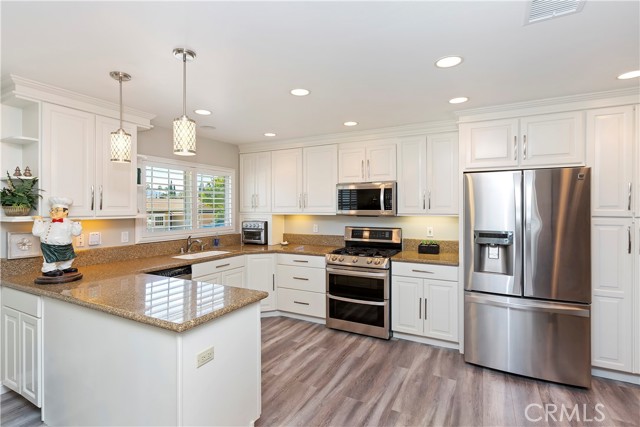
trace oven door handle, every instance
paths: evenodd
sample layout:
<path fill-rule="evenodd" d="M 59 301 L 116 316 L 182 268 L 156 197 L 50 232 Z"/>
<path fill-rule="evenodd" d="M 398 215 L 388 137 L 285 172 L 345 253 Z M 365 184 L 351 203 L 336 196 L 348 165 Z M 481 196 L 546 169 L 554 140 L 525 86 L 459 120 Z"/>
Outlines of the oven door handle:
<path fill-rule="evenodd" d="M 330 294 L 327 294 L 328 298 L 345 302 L 359 304 L 377 306 L 383 306 L 387 304 L 387 303 L 383 301 L 381 302 L 376 302 L 359 300 L 348 298 L 334 296 Z"/>
<path fill-rule="evenodd" d="M 381 270 L 373 272 L 371 271 L 363 271 L 359 268 L 348 267 L 346 268 L 333 268 L 327 267 L 326 270 L 327 274 L 334 274 L 348 276 L 357 277 L 378 278 L 385 279 L 388 275 L 388 270 Z"/>

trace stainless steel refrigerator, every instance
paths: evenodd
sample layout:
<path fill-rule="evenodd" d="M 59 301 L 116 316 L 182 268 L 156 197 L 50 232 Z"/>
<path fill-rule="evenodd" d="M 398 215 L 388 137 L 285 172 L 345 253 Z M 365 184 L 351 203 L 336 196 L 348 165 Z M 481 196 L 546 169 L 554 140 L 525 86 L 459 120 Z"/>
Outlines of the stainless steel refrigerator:
<path fill-rule="evenodd" d="M 590 168 L 578 167 L 516 171 L 464 173 L 464 288 L 464 339 L 465 361 L 499 370 L 536 378 L 589 388 L 591 380 L 590 309 L 591 299 L 590 214 Z"/>

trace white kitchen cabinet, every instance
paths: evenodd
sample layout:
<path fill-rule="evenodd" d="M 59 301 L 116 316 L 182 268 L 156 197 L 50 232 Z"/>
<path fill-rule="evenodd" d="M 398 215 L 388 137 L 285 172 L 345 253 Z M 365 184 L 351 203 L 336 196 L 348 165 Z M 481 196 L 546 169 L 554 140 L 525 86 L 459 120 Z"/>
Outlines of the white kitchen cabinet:
<path fill-rule="evenodd" d="M 325 257 L 287 254 L 278 254 L 276 267 L 277 301 L 278 310 L 320 318 L 326 318 L 326 274 Z"/>
<path fill-rule="evenodd" d="M 241 179 L 240 196 L 240 212 L 270 212 L 271 208 L 271 152 L 240 154 L 240 175 Z"/>
<path fill-rule="evenodd" d="M 42 109 L 43 134 L 42 155 L 42 187 L 49 196 L 62 196 L 72 198 L 74 203 L 69 215 L 76 217 L 132 217 L 137 214 L 136 191 L 137 158 L 135 154 L 137 150 L 137 128 L 133 125 L 123 123 L 123 127 L 127 133 L 131 134 L 133 155 L 130 163 L 118 163 L 110 161 L 110 133 L 119 128 L 119 121 L 66 107 L 44 103 Z"/>
<path fill-rule="evenodd" d="M 409 137 L 401 139 L 399 148 L 400 154 L 398 164 L 398 203 L 398 214 L 419 214 L 458 215 L 458 133 L 448 133 L 437 135 Z"/>
<path fill-rule="evenodd" d="M 40 297 L 3 287 L 2 294 L 2 384 L 20 394 L 38 407 L 42 407 L 42 347 L 41 302 Z"/>
<path fill-rule="evenodd" d="M 461 146 L 465 154 L 464 163 L 465 169 L 487 169 L 524 168 L 563 165 L 584 165 L 585 159 L 584 121 L 583 112 L 566 112 L 517 118 L 479 122 L 461 123 L 459 127 Z"/>
<path fill-rule="evenodd" d="M 447 280 L 457 276 L 457 268 L 440 266 L 436 269 L 432 269 L 430 265 L 406 263 L 395 263 L 394 267 L 402 264 L 404 268 L 400 272 L 407 275 L 397 275 L 395 270 L 392 279 L 392 331 L 406 333 L 440 340 L 458 342 L 458 309 L 457 280 Z M 423 278 L 427 276 L 435 278 Z M 445 273 L 441 276 L 439 272 Z"/>
<path fill-rule="evenodd" d="M 246 255 L 246 284 L 249 289 L 258 290 L 266 292 L 270 295 L 261 301 L 261 311 L 271 311 L 276 310 L 277 306 L 276 301 L 275 276 L 275 254 L 260 254 L 258 255 Z"/>
<path fill-rule="evenodd" d="M 337 158 L 337 145 L 331 145 L 275 151 L 271 152 L 272 160 L 272 198 L 273 202 L 272 211 L 278 213 L 335 214 L 336 208 Z"/>
<path fill-rule="evenodd" d="M 633 302 L 633 266 L 636 249 L 636 245 L 632 236 L 636 236 L 633 220 L 629 218 L 600 218 L 594 217 L 592 223 L 592 366 L 628 372 L 632 372 L 634 331 L 632 312 Z"/>
<path fill-rule="evenodd" d="M 192 280 L 243 288 L 246 287 L 245 274 L 245 261 L 244 256 L 234 256 L 236 257 L 226 258 L 219 260 L 200 263 L 192 265 Z"/>
<path fill-rule="evenodd" d="M 634 113 L 632 105 L 591 110 L 587 111 L 587 144 L 589 148 L 588 165 L 593 168 L 591 181 L 592 195 L 592 215 L 599 216 L 628 217 L 632 216 L 634 207 L 633 192 L 633 117 Z"/>
<path fill-rule="evenodd" d="M 388 140 L 386 141 L 373 141 L 365 144 L 361 143 L 353 143 L 341 144 L 338 150 L 338 182 L 343 183 L 388 181 L 392 181 L 396 180 L 396 149 L 397 145 L 395 141 Z"/>

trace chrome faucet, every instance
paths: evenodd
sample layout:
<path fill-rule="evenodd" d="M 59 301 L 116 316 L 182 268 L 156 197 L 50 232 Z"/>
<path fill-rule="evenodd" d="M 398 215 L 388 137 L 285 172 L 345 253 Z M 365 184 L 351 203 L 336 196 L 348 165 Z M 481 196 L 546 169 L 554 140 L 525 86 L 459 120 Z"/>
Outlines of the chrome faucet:
<path fill-rule="evenodd" d="M 190 253 L 192 251 L 192 247 L 195 243 L 200 245 L 200 251 L 204 250 L 206 243 L 204 243 L 199 239 L 194 239 L 193 240 L 191 236 L 188 236 L 187 241 L 186 253 Z"/>

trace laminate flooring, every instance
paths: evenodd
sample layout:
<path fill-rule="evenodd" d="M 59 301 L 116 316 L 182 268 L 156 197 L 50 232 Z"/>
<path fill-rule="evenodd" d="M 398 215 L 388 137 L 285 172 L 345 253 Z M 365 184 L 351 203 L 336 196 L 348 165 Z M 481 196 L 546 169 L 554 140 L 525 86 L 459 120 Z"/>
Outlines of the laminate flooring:
<path fill-rule="evenodd" d="M 594 377 L 589 390 L 539 381 L 466 364 L 460 352 L 401 340 L 386 341 L 328 329 L 321 325 L 283 317 L 262 318 L 262 416 L 256 423 L 257 427 L 288 426 L 577 426 L 640 426 L 640 387 L 629 384 Z M 3 394 L 0 403 L 0 423 L 3 427 L 42 426 L 39 409 L 12 391 Z"/>

